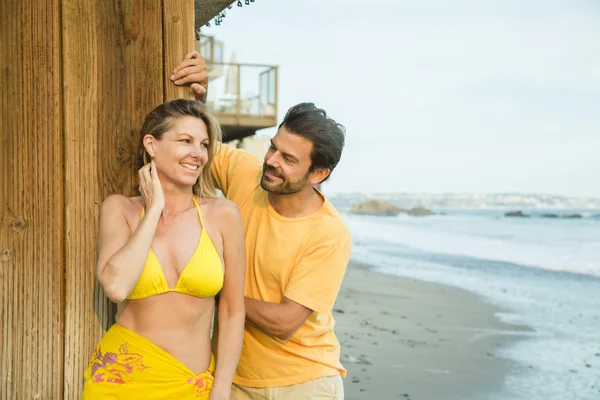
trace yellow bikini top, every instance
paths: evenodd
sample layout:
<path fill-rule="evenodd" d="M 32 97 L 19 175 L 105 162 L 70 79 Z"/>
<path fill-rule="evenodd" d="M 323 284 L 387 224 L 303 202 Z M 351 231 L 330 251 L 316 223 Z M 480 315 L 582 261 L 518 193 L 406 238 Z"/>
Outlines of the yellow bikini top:
<path fill-rule="evenodd" d="M 150 248 L 143 271 L 134 289 L 126 299 L 142 299 L 169 292 L 174 292 L 186 294 L 201 298 L 213 297 L 222 289 L 224 278 L 224 272 L 220 257 L 215 247 L 206 231 L 200 207 L 194 198 L 194 203 L 197 210 L 202 228 L 200 239 L 197 247 L 191 258 L 182 271 L 174 288 L 169 287 L 162 267 L 154 251 Z M 144 209 L 142 209 L 142 219 L 144 215 Z"/>

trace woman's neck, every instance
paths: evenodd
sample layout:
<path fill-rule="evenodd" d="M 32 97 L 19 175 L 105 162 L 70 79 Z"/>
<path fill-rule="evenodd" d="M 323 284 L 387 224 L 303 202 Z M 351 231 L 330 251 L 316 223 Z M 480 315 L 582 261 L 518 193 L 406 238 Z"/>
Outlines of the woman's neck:
<path fill-rule="evenodd" d="M 189 190 L 182 190 L 181 188 L 169 187 L 163 187 L 163 192 L 165 200 L 165 205 L 163 210 L 162 217 L 167 219 L 189 209 L 193 204 L 193 192 L 191 187 Z"/>

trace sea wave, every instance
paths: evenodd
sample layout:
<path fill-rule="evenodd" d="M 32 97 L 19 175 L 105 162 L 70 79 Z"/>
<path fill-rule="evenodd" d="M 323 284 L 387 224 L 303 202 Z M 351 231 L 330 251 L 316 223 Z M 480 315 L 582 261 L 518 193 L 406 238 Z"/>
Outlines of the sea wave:
<path fill-rule="evenodd" d="M 391 217 L 387 218 L 350 215 L 345 216 L 353 236 L 355 245 L 364 245 L 370 243 L 385 242 L 395 246 L 433 254 L 443 254 L 468 257 L 558 271 L 563 271 L 600 277 L 600 224 L 591 220 L 586 221 L 582 220 L 567 223 L 563 221 L 516 219 L 499 218 L 491 216 L 454 215 L 429 218 Z"/>

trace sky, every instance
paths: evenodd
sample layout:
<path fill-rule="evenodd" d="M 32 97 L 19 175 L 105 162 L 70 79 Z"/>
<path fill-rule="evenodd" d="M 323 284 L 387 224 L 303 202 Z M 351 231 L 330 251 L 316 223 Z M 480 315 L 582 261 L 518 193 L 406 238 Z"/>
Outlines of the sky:
<path fill-rule="evenodd" d="M 205 33 L 224 41 L 226 62 L 234 50 L 238 62 L 279 65 L 279 120 L 290 106 L 305 101 L 313 102 L 346 128 L 346 144 L 341 161 L 323 188 L 326 193 L 362 192 L 473 193 L 540 193 L 585 197 L 600 197 L 600 3 L 596 0 L 502 0 L 385 0 L 306 0 L 298 1 L 258 0 L 227 11 L 221 25 L 201 29 Z M 274 136 L 275 129 L 259 131 L 260 135 Z"/>

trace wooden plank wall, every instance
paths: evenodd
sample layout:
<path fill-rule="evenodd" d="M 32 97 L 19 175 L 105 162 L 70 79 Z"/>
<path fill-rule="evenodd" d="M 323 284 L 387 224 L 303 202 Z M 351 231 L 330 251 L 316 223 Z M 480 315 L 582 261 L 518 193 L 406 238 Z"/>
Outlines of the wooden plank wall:
<path fill-rule="evenodd" d="M 62 397 L 63 351 L 62 333 L 64 328 L 64 316 L 63 312 L 64 252 L 63 132 L 61 120 L 60 10 L 60 0 L 3 0 L 0 15 L 0 89 L 1 94 L 0 137 L 0 290 L 0 399 L 56 399 Z"/>
<path fill-rule="evenodd" d="M 135 160 L 140 128 L 146 114 L 163 100 L 163 73 L 162 0 L 124 1 L 120 0 L 84 2 L 73 0 L 64 0 L 63 22 L 65 86 L 66 191 L 69 202 L 66 208 L 66 302 L 64 399 L 78 399 L 82 389 L 83 373 L 95 344 L 114 321 L 115 308 L 105 297 L 94 276 L 98 214 L 100 204 L 108 195 L 118 193 L 131 196 L 136 182 Z M 91 22 L 86 26 L 81 24 L 81 20 Z"/>
<path fill-rule="evenodd" d="M 83 373 L 95 344 L 114 320 L 114 308 L 105 297 L 94 276 L 98 209 L 103 199 L 114 192 L 132 196 L 137 176 L 134 165 L 142 120 L 150 110 L 167 98 L 187 96 L 189 90 L 172 90 L 165 67 L 173 68 L 193 44 L 193 0 L 4 0 L 0 14 L 0 85 L 2 113 L 0 119 L 0 311 L 0 399 L 79 399 L 83 382 Z M 162 35 L 170 37 L 166 46 Z M 165 28 L 166 15 L 170 22 Z"/>
<path fill-rule="evenodd" d="M 98 125 L 97 117 L 100 100 L 96 82 L 99 66 L 97 54 L 95 14 L 94 3 L 69 0 L 63 0 L 62 23 L 63 41 L 62 45 L 65 148 L 65 230 L 66 273 L 65 292 L 65 323 L 64 344 L 65 356 L 64 381 L 64 398 L 74 399 L 75 392 L 81 393 L 82 367 L 89 343 L 94 341 L 102 333 L 93 311 L 91 299 L 94 287 L 93 273 L 95 238 L 94 228 L 96 221 L 94 204 L 96 200 L 97 180 L 95 173 L 97 162 L 96 157 Z"/>

